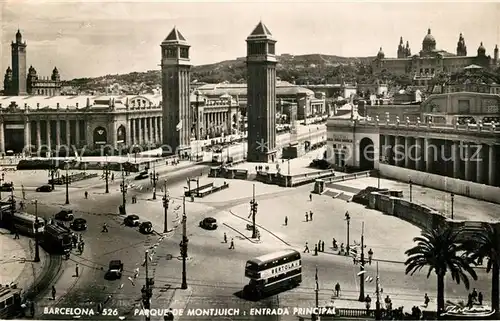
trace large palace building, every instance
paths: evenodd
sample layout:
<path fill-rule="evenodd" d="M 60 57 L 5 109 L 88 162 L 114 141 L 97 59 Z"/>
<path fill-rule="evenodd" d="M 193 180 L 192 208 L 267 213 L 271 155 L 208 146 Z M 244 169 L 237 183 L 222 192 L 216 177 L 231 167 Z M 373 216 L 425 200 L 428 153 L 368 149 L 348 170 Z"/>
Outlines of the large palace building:
<path fill-rule="evenodd" d="M 36 69 L 30 66 L 27 73 L 27 43 L 22 41 L 22 36 L 19 29 L 16 34 L 16 41 L 11 43 L 12 53 L 11 51 L 12 67 L 8 67 L 5 73 L 4 80 L 4 94 L 13 96 L 22 95 L 47 95 L 51 96 L 60 94 L 61 88 L 61 81 L 58 69 L 54 67 L 51 77 L 38 77 Z"/>
<path fill-rule="evenodd" d="M 500 154 L 500 96 L 495 94 L 462 92 L 432 95 L 420 105 L 419 117 L 415 119 L 408 117 L 404 119 L 388 112 L 385 117 L 363 117 L 354 112 L 330 118 L 327 124 L 327 160 L 337 168 L 351 167 L 365 170 L 378 169 L 382 175 L 403 181 L 436 188 L 454 193 L 500 202 L 500 169 L 497 163 L 497 158 Z"/>
<path fill-rule="evenodd" d="M 391 73 L 410 76 L 417 85 L 427 85 L 429 81 L 436 75 L 441 72 L 453 72 L 458 71 L 470 65 L 475 65 L 487 68 L 492 68 L 498 66 L 499 60 L 499 49 L 495 45 L 493 57 L 486 55 L 486 49 L 481 41 L 476 56 L 468 56 L 466 43 L 462 34 L 459 35 L 456 51 L 456 55 L 447 52 L 443 50 L 436 49 L 436 41 L 429 28 L 427 33 L 422 42 L 422 48 L 419 54 L 412 55 L 409 43 L 404 44 L 403 38 L 401 36 L 397 52 L 397 58 L 386 58 L 381 47 L 376 58 L 372 64 L 372 69 L 374 73 L 379 73 L 386 71 Z"/>

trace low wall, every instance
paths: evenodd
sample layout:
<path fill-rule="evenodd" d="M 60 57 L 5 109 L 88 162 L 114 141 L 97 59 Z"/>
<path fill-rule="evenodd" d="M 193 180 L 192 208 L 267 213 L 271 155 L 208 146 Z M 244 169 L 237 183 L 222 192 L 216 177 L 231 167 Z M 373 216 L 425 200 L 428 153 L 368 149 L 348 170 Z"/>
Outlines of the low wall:
<path fill-rule="evenodd" d="M 390 165 L 381 163 L 379 166 L 380 174 L 385 177 L 391 178 L 397 180 L 407 182 L 410 176 L 413 183 L 419 185 L 436 189 L 452 193 L 492 202 L 500 203 L 500 188 L 487 185 L 451 178 L 443 176 Z"/>
<path fill-rule="evenodd" d="M 410 202 L 400 198 L 387 195 L 383 192 L 372 192 L 369 196 L 368 208 L 376 209 L 386 214 L 400 218 L 422 229 L 437 229 L 447 225 L 451 225 L 456 228 L 463 228 L 466 233 L 473 233 L 481 228 L 483 224 L 493 224 L 500 232 L 500 222 L 463 221 L 459 220 L 452 220 L 447 218 L 439 212 L 424 205 Z"/>

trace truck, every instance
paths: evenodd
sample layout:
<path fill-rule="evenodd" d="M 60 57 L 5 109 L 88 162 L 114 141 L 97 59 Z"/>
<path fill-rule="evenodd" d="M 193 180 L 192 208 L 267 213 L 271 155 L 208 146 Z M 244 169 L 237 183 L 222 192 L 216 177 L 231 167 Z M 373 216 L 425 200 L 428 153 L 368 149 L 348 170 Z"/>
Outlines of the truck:
<path fill-rule="evenodd" d="M 42 244 L 46 251 L 50 253 L 57 254 L 66 254 L 70 252 L 72 248 L 72 232 L 66 227 L 62 224 L 47 224 L 45 227 L 42 240 Z"/>

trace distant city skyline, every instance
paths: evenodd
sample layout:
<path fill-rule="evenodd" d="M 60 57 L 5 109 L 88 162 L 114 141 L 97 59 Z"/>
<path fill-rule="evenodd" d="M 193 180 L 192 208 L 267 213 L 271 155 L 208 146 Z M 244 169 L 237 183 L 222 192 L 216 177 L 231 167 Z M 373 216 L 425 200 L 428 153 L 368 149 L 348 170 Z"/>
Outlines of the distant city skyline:
<path fill-rule="evenodd" d="M 469 56 L 476 54 L 479 45 L 482 41 L 488 55 L 493 55 L 494 46 L 500 43 L 500 3 L 422 2 L 418 3 L 400 2 L 323 2 L 311 3 L 291 2 L 255 3 L 233 2 L 206 2 L 188 3 L 157 1 L 138 3 L 123 1 L 72 1 L 68 0 L 56 2 L 7 0 L 1 3 L 2 12 L 0 57 L 1 83 L 6 68 L 11 65 L 10 44 L 19 28 L 28 46 L 27 65 L 35 67 L 39 76 L 49 76 L 56 65 L 63 80 L 160 69 L 160 44 L 175 25 L 191 45 L 191 60 L 194 65 L 207 64 L 246 56 L 246 38 L 261 19 L 278 41 L 276 48 L 277 54 L 289 53 L 295 55 L 316 53 L 348 57 L 375 56 L 381 46 L 387 57 L 395 57 L 400 36 L 409 42 L 413 54 L 418 54 L 428 27 L 436 39 L 438 48 L 455 54 L 459 34 L 463 32 Z"/>

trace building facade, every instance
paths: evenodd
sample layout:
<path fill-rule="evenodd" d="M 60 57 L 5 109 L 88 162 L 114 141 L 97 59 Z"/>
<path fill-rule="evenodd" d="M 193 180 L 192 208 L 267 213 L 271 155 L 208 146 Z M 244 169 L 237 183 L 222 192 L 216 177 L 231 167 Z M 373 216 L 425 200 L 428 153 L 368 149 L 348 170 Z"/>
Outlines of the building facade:
<path fill-rule="evenodd" d="M 85 148 L 90 151 L 106 147 L 110 150 L 117 150 L 127 147 L 140 146 L 145 148 L 161 146 L 162 140 L 162 97 L 158 95 L 144 95 L 142 96 L 0 96 L 0 154 L 10 150 L 15 153 L 31 154 L 43 151 L 66 149 L 70 156 L 74 156 L 73 148 Z"/>
<path fill-rule="evenodd" d="M 161 56 L 163 111 L 163 144 L 165 147 L 164 153 L 169 154 L 189 154 L 191 146 L 192 122 L 190 99 L 190 70 L 191 66 L 189 53 L 190 47 L 183 35 L 175 28 L 175 27 L 161 44 Z"/>
<path fill-rule="evenodd" d="M 500 95 L 469 93 L 453 93 L 449 94 L 432 95 L 420 105 L 420 117 L 415 121 L 387 114 L 385 118 L 344 117 L 332 118 L 327 122 L 327 160 L 336 167 L 351 167 L 363 169 L 377 169 L 392 166 L 415 171 L 413 175 L 419 175 L 418 172 L 426 173 L 493 186 L 500 187 L 500 170 L 496 164 L 496 159 L 500 152 Z"/>
<path fill-rule="evenodd" d="M 428 33 L 424 38 L 422 44 L 422 48 L 418 55 L 412 55 L 408 42 L 405 48 L 401 37 L 397 58 L 386 58 L 384 52 L 381 47 L 376 58 L 372 64 L 372 69 L 374 73 L 381 73 L 385 71 L 395 74 L 402 75 L 407 75 L 412 78 L 415 84 L 420 85 L 427 85 L 430 80 L 437 74 L 442 72 L 449 73 L 458 71 L 469 65 L 476 65 L 487 68 L 492 68 L 498 66 L 498 47 L 495 46 L 493 58 L 486 55 L 486 49 L 482 42 L 478 48 L 476 56 L 467 56 L 467 50 L 464 38 L 462 34 L 460 34 L 457 46 L 456 55 L 447 52 L 443 50 L 436 49 L 436 41 L 429 28 Z"/>
<path fill-rule="evenodd" d="M 52 96 L 60 94 L 62 85 L 59 73 L 56 67 L 53 70 L 51 77 L 39 77 L 35 69 L 31 65 L 27 73 L 27 45 L 25 41 L 23 43 L 22 35 L 19 29 L 16 34 L 16 41 L 11 43 L 12 69 L 9 65 L 5 73 L 4 80 L 4 95 L 10 96 L 25 95 L 47 95 Z"/>
<path fill-rule="evenodd" d="M 248 144 L 247 161 L 252 162 L 274 162 L 277 153 L 276 142 L 276 66 L 277 62 L 275 54 L 275 46 L 276 40 L 274 40 L 268 28 L 260 21 L 253 31 L 246 39 L 247 45 L 247 108 L 248 130 Z"/>

